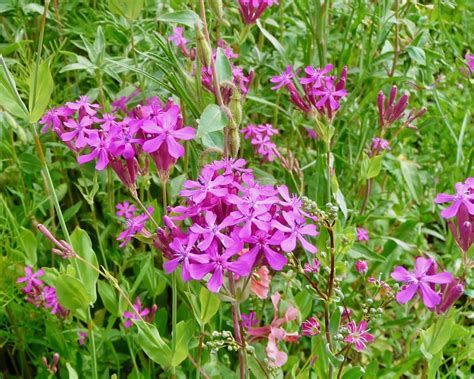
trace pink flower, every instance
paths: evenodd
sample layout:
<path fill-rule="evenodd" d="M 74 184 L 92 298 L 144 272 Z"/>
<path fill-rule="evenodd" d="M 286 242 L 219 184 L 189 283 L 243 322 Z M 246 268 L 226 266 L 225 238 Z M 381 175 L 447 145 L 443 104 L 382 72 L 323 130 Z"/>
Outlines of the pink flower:
<path fill-rule="evenodd" d="M 88 337 L 88 333 L 86 332 L 79 332 L 77 333 L 78 337 L 78 342 L 80 346 L 83 346 L 85 343 L 86 338 Z"/>
<path fill-rule="evenodd" d="M 177 159 L 183 156 L 185 152 L 184 147 L 177 143 L 177 140 L 190 140 L 194 138 L 195 134 L 195 130 L 190 127 L 185 127 L 180 129 L 176 129 L 177 123 L 180 116 L 180 107 L 176 105 L 172 105 L 168 111 L 162 113 L 156 117 L 154 121 L 147 120 L 143 123 L 142 128 L 144 132 L 156 136 L 149 139 L 143 144 L 144 151 L 151 153 L 159 149 L 164 144 L 166 144 L 169 153 L 173 158 Z"/>
<path fill-rule="evenodd" d="M 309 128 L 305 128 L 306 131 L 309 138 L 314 139 L 318 139 L 318 135 L 316 131 L 313 129 Z"/>
<path fill-rule="evenodd" d="M 417 257 L 414 272 L 410 272 L 401 266 L 397 266 L 391 274 L 391 277 L 397 281 L 404 282 L 406 283 L 396 295 L 396 299 L 400 304 L 404 304 L 412 299 L 417 292 L 420 294 L 425 305 L 429 308 L 433 308 L 441 303 L 441 297 L 434 289 L 434 284 L 447 284 L 453 281 L 453 277 L 451 273 L 448 272 L 436 273 L 436 264 L 434 260 L 430 258 Z"/>
<path fill-rule="evenodd" d="M 368 324 L 367 321 L 363 320 L 358 325 L 353 321 L 349 322 L 347 326 L 349 330 L 349 334 L 345 337 L 344 341 L 354 345 L 355 349 L 359 352 L 363 351 L 366 347 L 366 344 L 373 341 L 374 339 L 373 335 L 369 333 L 367 328 Z"/>
<path fill-rule="evenodd" d="M 25 270 L 26 275 L 17 279 L 17 283 L 22 283 L 26 282 L 26 286 L 23 288 L 23 292 L 27 293 L 32 291 L 34 288 L 38 288 L 39 287 L 43 284 L 42 280 L 37 278 L 44 275 L 44 270 L 40 269 L 35 272 L 33 272 L 33 268 L 31 266 L 27 266 L 26 265 Z"/>
<path fill-rule="evenodd" d="M 257 321 L 255 312 L 252 311 L 247 315 L 243 313 L 241 315 L 241 324 L 243 328 L 250 328 L 257 324 L 258 324 L 258 319 Z"/>
<path fill-rule="evenodd" d="M 306 263 L 304 265 L 304 272 L 311 273 L 315 273 L 319 272 L 320 266 L 321 266 L 321 262 L 319 260 L 315 259 L 313 259 L 312 264 Z"/>
<path fill-rule="evenodd" d="M 304 239 L 304 235 L 315 236 L 319 234 L 314 224 L 305 224 L 304 219 L 300 217 L 295 217 L 295 214 L 288 212 L 283 212 L 283 217 L 286 222 L 286 226 L 276 220 L 272 221 L 272 226 L 285 233 L 286 237 L 287 237 L 281 244 L 282 249 L 286 252 L 292 252 L 296 247 L 296 240 L 300 242 L 304 249 L 313 254 L 317 252 L 317 248 L 313 245 Z"/>
<path fill-rule="evenodd" d="M 301 323 L 302 335 L 309 336 L 315 336 L 319 334 L 320 334 L 320 324 L 316 318 L 312 317 Z"/>
<path fill-rule="evenodd" d="M 121 232 L 117 238 L 117 240 L 123 242 L 119 246 L 122 248 L 126 246 L 134 236 L 140 233 L 147 235 L 150 234 L 144 230 L 146 222 L 149 218 L 147 214 L 139 214 L 139 215 L 126 219 L 126 229 Z M 149 207 L 147 213 L 152 214 L 154 210 L 153 208 Z"/>
<path fill-rule="evenodd" d="M 262 265 L 253 276 L 252 274 L 251 285 L 251 290 L 255 295 L 261 299 L 266 299 L 268 296 L 271 280 L 271 276 L 267 267 Z"/>
<path fill-rule="evenodd" d="M 314 68 L 310 66 L 306 67 L 304 71 L 307 75 L 307 77 L 300 79 L 301 84 L 306 84 L 304 85 L 310 84 L 317 88 L 321 87 L 326 83 L 332 81 L 332 77 L 325 75 L 333 69 L 333 65 L 328 63 L 323 69 L 319 68 Z"/>
<path fill-rule="evenodd" d="M 254 23 L 260 17 L 267 7 L 272 6 L 274 4 L 278 5 L 278 0 L 239 0 L 240 9 L 239 10 L 243 20 L 245 24 L 249 25 Z"/>
<path fill-rule="evenodd" d="M 116 215 L 120 217 L 125 217 L 123 218 L 128 219 L 132 217 L 135 213 L 137 209 L 133 204 L 131 204 L 127 201 L 125 201 L 125 202 L 117 204 L 116 208 L 118 209 Z"/>
<path fill-rule="evenodd" d="M 364 273 L 366 273 L 368 269 L 368 265 L 366 261 L 358 260 L 355 265 L 356 270 L 360 273 L 366 274 Z"/>
<path fill-rule="evenodd" d="M 87 144 L 91 147 L 91 153 L 83 155 L 77 157 L 78 164 L 83 164 L 89 162 L 94 159 L 96 159 L 96 164 L 95 166 L 96 170 L 101 171 L 105 169 L 109 163 L 109 147 L 110 141 L 105 134 L 101 134 L 100 136 L 96 134 L 92 134 L 87 140 Z"/>
<path fill-rule="evenodd" d="M 133 322 L 142 319 L 150 323 L 153 319 L 157 309 L 157 305 L 153 305 L 152 310 L 148 308 L 142 309 L 142 305 L 141 302 L 140 297 L 137 297 L 134 305 L 133 306 L 135 312 L 131 312 L 127 311 L 124 312 L 123 317 L 126 319 L 124 323 L 124 328 L 130 328 L 133 324 Z"/>
<path fill-rule="evenodd" d="M 80 96 L 78 100 L 74 102 L 67 102 L 66 105 L 69 109 L 76 111 L 79 111 L 79 117 L 81 118 L 87 114 L 89 116 L 94 116 L 97 112 L 96 110 L 100 107 L 98 104 L 94 104 L 90 103 L 90 100 L 88 96 Z"/>
<path fill-rule="evenodd" d="M 174 26 L 172 35 L 168 38 L 176 47 L 186 46 L 187 42 L 186 38 L 184 36 L 184 28 L 182 27 L 175 27 Z"/>
<path fill-rule="evenodd" d="M 384 151 L 387 151 L 391 149 L 389 141 L 382 138 L 378 138 L 376 137 L 372 139 L 372 142 L 371 149 L 369 155 L 370 157 L 374 156 Z"/>
<path fill-rule="evenodd" d="M 268 340 L 266 350 L 267 357 L 269 358 L 269 365 L 275 367 L 280 367 L 286 363 L 288 356 L 284 351 L 279 350 L 279 343 L 283 341 L 291 342 L 295 342 L 300 338 L 298 332 L 289 333 L 285 331 L 282 326 L 285 324 L 298 318 L 299 314 L 298 310 L 292 306 L 289 306 L 286 311 L 284 317 L 278 317 L 278 306 L 281 298 L 280 293 L 276 292 L 271 296 L 274 312 L 274 317 L 270 325 L 256 328 L 248 328 L 247 332 L 250 337 L 249 341 L 259 340 L 266 337 Z"/>
<path fill-rule="evenodd" d="M 444 209 L 441 213 L 441 217 L 448 219 L 456 216 L 459 211 L 459 208 L 463 205 L 466 207 L 467 211 L 470 215 L 474 215 L 474 177 L 470 178 L 467 178 L 463 184 L 459 182 L 455 184 L 456 194 L 452 195 L 443 193 L 438 194 L 435 200 L 435 203 L 440 204 L 449 202 L 453 203 L 449 207 Z"/>
<path fill-rule="evenodd" d="M 91 129 L 89 128 L 93 122 L 91 118 L 86 116 L 79 120 L 79 122 L 71 118 L 64 122 L 65 126 L 74 130 L 70 132 L 64 132 L 61 134 L 61 138 L 64 142 L 68 142 L 75 139 L 75 146 L 78 148 L 83 148 L 88 145 L 87 137 L 93 136 L 97 134 L 97 130 Z"/>
<path fill-rule="evenodd" d="M 472 55 L 468 53 L 467 52 L 465 56 L 466 62 L 470 70 L 474 73 L 474 55 Z"/>
<path fill-rule="evenodd" d="M 357 240 L 361 242 L 362 241 L 368 241 L 369 239 L 369 235 L 367 230 L 361 227 L 356 228 Z"/>
<path fill-rule="evenodd" d="M 270 82 L 275 83 L 276 83 L 276 85 L 270 88 L 273 90 L 277 90 L 290 84 L 292 84 L 292 79 L 297 73 L 298 72 L 294 73 L 291 66 L 287 66 L 285 70 L 282 74 L 275 76 L 273 76 L 270 80 Z"/>

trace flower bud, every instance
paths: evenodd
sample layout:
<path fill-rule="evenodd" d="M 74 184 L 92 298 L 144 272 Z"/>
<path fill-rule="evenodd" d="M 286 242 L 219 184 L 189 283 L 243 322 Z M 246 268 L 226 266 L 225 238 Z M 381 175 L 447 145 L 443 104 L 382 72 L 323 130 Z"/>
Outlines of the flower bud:
<path fill-rule="evenodd" d="M 223 8 L 222 0 L 210 0 L 210 5 L 211 9 L 214 13 L 216 15 L 217 19 L 222 20 L 224 15 Z"/>

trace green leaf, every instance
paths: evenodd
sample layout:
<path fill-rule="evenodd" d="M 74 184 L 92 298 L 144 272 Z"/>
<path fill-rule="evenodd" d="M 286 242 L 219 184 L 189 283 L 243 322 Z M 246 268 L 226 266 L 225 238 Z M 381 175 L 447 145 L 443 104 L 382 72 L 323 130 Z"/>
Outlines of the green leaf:
<path fill-rule="evenodd" d="M 210 148 L 214 148 L 223 150 L 224 146 L 224 136 L 222 131 L 214 131 L 216 132 L 212 132 L 205 134 L 202 138 L 202 143 L 205 147 Z"/>
<path fill-rule="evenodd" d="M 173 353 L 169 346 L 168 342 L 162 339 L 157 329 L 154 325 L 146 323 L 142 321 L 135 321 L 135 324 L 138 328 L 138 335 L 137 337 L 139 345 L 151 360 L 159 364 L 163 368 L 169 367 L 171 364 Z"/>
<path fill-rule="evenodd" d="M 420 180 L 418 171 L 415 163 L 411 161 L 404 160 L 400 160 L 401 169 L 402 175 L 407 185 L 409 191 L 414 200 L 419 204 L 420 200 L 419 195 L 423 194 L 422 193 L 422 188 Z"/>
<path fill-rule="evenodd" d="M 263 27 L 260 21 L 260 19 L 257 19 L 256 24 L 262 33 L 270 42 L 279 53 L 283 59 L 283 60 L 286 63 L 284 64 L 288 63 L 287 53 L 279 41 L 269 32 Z"/>
<path fill-rule="evenodd" d="M 8 68 L 2 56 L 0 54 L 0 106 L 6 110 L 13 115 L 22 119 L 28 119 L 27 109 L 20 96 L 17 90 L 16 86 L 15 81 Z"/>
<path fill-rule="evenodd" d="M 120 314 L 118 306 L 118 299 L 115 292 L 114 288 L 107 282 L 100 280 L 102 281 L 98 281 L 98 291 L 103 303 L 106 309 L 113 315 L 118 317 Z"/>
<path fill-rule="evenodd" d="M 383 155 L 377 155 L 369 159 L 369 164 L 367 172 L 366 179 L 370 179 L 375 177 L 378 176 L 381 170 L 382 166 Z"/>
<path fill-rule="evenodd" d="M 425 65 L 426 63 L 426 56 L 425 52 L 422 48 L 415 46 L 408 46 L 407 49 L 408 54 L 412 60 L 413 60 L 421 65 Z"/>
<path fill-rule="evenodd" d="M 217 312 L 219 308 L 220 304 L 220 300 L 219 300 L 218 296 L 212 293 L 203 286 L 200 291 L 199 297 L 200 303 L 200 318 L 203 324 L 207 324 Z"/>
<path fill-rule="evenodd" d="M 35 236 L 32 231 L 22 227 L 21 226 L 20 237 L 22 240 L 22 245 L 25 250 L 26 264 L 31 266 L 35 266 L 37 262 L 37 241 Z"/>
<path fill-rule="evenodd" d="M 179 322 L 176 326 L 176 349 L 173 353 L 171 364 L 174 367 L 176 367 L 186 359 L 188 355 L 188 347 L 189 343 L 192 338 L 194 333 L 194 329 L 193 320 Z"/>
<path fill-rule="evenodd" d="M 367 246 L 359 244 L 354 244 L 351 249 L 350 255 L 352 258 L 356 258 L 356 259 L 361 257 L 369 259 L 374 261 L 385 262 L 385 258 L 383 255 L 375 253 L 375 252 L 367 247 Z"/>
<path fill-rule="evenodd" d="M 216 56 L 216 60 L 215 64 L 216 68 L 217 76 L 219 83 L 222 83 L 223 81 L 232 82 L 233 78 L 232 73 L 232 69 L 230 63 L 223 50 L 219 47 L 217 50 Z"/>
<path fill-rule="evenodd" d="M 160 16 L 158 16 L 157 20 L 162 22 L 169 23 L 176 23 L 185 25 L 194 28 L 196 22 L 200 22 L 199 16 L 194 12 L 190 10 L 182 10 L 184 11 L 179 11 L 165 14 Z"/>
<path fill-rule="evenodd" d="M 342 379 L 357 379 L 361 378 L 365 371 L 362 367 L 352 367 L 344 372 Z"/>
<path fill-rule="evenodd" d="M 21 171 L 22 171 L 28 174 L 36 174 L 40 172 L 42 168 L 42 166 L 38 156 L 27 152 L 23 152 L 18 156 Z"/>
<path fill-rule="evenodd" d="M 447 318 L 444 316 L 438 319 L 434 324 L 430 326 L 427 331 L 422 331 L 422 345 L 420 349 L 427 359 L 431 359 L 431 357 L 441 352 L 443 348 L 449 341 L 453 332 L 455 323 L 454 319 L 451 317 Z"/>
<path fill-rule="evenodd" d="M 301 313 L 301 317 L 304 321 L 309 315 L 312 309 L 313 302 L 312 300 L 312 296 L 308 296 L 308 292 L 305 291 L 301 291 L 296 294 L 295 299 L 296 304 Z"/>
<path fill-rule="evenodd" d="M 205 135 L 211 132 L 222 130 L 225 128 L 228 122 L 227 116 L 223 110 L 219 106 L 215 104 L 209 104 L 204 110 L 199 120 L 199 123 L 197 131 L 197 137 L 201 138 Z"/>
<path fill-rule="evenodd" d="M 87 291 L 83 284 L 79 280 L 72 276 L 68 274 L 64 274 L 57 277 L 54 283 L 59 302 L 63 306 L 73 311 L 80 309 L 87 309 L 91 301 Z"/>
<path fill-rule="evenodd" d="M 45 112 L 50 100 L 54 84 L 49 65 L 49 60 L 45 60 L 39 65 L 36 78 L 36 88 L 35 85 L 35 69 L 31 72 L 29 80 L 29 119 L 30 123 L 35 123 L 40 119 Z"/>
<path fill-rule="evenodd" d="M 338 181 L 336 176 L 335 175 L 331 177 L 331 186 L 333 194 L 334 197 L 345 218 L 347 218 L 348 214 L 347 206 L 345 200 L 344 196 L 340 190 Z"/>
<path fill-rule="evenodd" d="M 98 279 L 99 273 L 90 266 L 91 265 L 97 268 L 98 264 L 96 256 L 93 250 L 91 241 L 87 233 L 83 230 L 77 227 L 71 235 L 71 240 L 74 251 L 86 261 L 89 262 L 89 265 L 77 259 L 78 275 L 88 293 L 91 303 L 94 304 L 97 298 L 96 285 Z"/>
<path fill-rule="evenodd" d="M 79 378 L 77 373 L 75 369 L 73 368 L 69 362 L 67 362 L 66 365 L 68 371 L 69 377 L 69 379 L 77 379 Z"/>
<path fill-rule="evenodd" d="M 139 16 L 143 8 L 144 2 L 143 0 L 109 0 L 109 8 L 112 13 L 118 14 L 123 16 L 130 20 L 136 20 Z"/>

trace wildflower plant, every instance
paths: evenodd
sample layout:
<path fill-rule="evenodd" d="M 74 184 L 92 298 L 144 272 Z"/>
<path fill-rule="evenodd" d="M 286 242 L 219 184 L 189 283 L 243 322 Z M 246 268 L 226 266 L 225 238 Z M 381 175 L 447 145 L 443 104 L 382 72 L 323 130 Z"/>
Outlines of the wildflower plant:
<path fill-rule="evenodd" d="M 249 0 L 200 0 L 193 4 L 165 1 L 153 8 L 141 1 L 101 1 L 88 4 L 45 2 L 43 7 L 0 6 L 2 46 L 0 60 L 0 225 L 3 269 L 1 278 L 2 372 L 11 377 L 149 377 L 256 378 L 469 377 L 472 373 L 470 306 L 473 294 L 474 190 L 470 119 L 473 57 L 458 29 L 474 14 L 466 1 L 460 1 L 455 11 L 446 3 L 414 7 L 411 2 L 353 2 Z"/>

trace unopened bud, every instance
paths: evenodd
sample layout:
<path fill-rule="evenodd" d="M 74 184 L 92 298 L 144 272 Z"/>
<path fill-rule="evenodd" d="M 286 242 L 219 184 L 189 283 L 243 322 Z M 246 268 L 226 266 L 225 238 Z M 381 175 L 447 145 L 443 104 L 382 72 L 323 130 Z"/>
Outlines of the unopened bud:
<path fill-rule="evenodd" d="M 223 11 L 223 7 L 222 0 L 210 0 L 210 6 L 212 10 L 218 19 L 221 20 L 223 19 L 224 12 Z"/>

